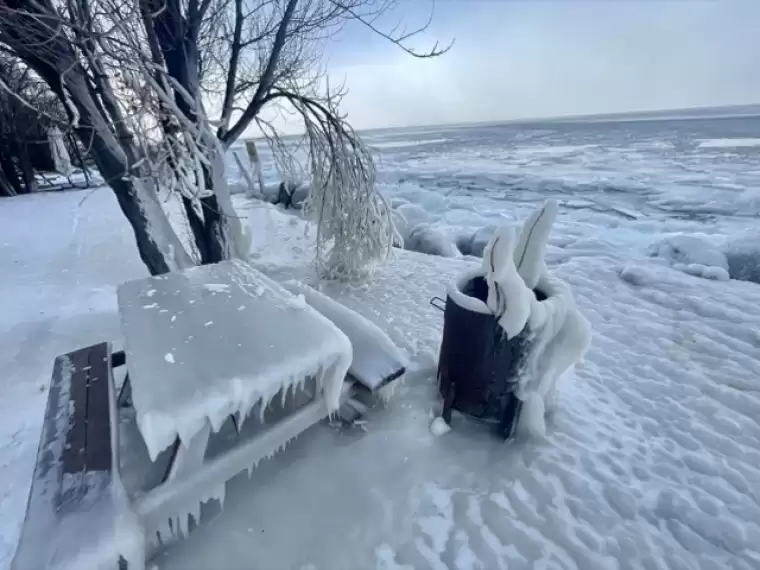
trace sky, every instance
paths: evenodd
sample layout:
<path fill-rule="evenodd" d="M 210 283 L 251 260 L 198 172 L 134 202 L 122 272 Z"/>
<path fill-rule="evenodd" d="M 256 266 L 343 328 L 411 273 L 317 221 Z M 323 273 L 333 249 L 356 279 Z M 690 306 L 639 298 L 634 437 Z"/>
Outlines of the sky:
<path fill-rule="evenodd" d="M 359 25 L 350 25 L 326 45 L 326 66 L 333 81 L 345 81 L 349 91 L 342 106 L 355 128 L 372 128 L 440 124 L 756 103 L 760 101 L 760 0 L 605 0 L 585 1 L 563 0 L 436 0 L 433 23 L 419 45 L 455 43 L 448 53 L 433 59 L 415 59 Z M 387 22 L 403 19 L 411 26 L 425 22 L 432 3 L 428 0 L 403 0 Z"/>

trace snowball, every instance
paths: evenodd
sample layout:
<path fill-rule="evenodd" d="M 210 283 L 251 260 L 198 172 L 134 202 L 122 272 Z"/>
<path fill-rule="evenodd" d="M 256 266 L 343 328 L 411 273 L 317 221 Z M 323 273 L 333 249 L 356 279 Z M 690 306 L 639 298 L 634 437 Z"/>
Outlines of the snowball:
<path fill-rule="evenodd" d="M 173 354 L 171 352 L 167 352 L 164 357 L 165 361 L 169 363 L 174 363 L 175 361 Z"/>
<path fill-rule="evenodd" d="M 444 435 L 450 431 L 451 427 L 443 418 L 439 416 L 432 421 L 430 425 L 430 431 L 433 435 L 438 436 Z"/>

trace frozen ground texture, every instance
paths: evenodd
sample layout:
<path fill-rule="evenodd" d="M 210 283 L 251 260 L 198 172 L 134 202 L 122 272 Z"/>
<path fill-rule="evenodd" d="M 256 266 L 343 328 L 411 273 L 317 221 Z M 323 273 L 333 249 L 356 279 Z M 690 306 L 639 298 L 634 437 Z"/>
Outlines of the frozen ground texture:
<path fill-rule="evenodd" d="M 682 273 L 648 254 L 650 246 L 678 233 L 699 236 L 728 254 L 757 223 L 735 201 L 752 187 L 760 169 L 755 147 L 699 149 L 697 140 L 753 137 L 729 121 L 724 127 L 660 126 L 663 136 L 622 136 L 618 152 L 607 142 L 595 150 L 572 150 L 577 141 L 543 126 L 544 135 L 524 134 L 518 151 L 467 141 L 472 133 L 412 132 L 382 135 L 384 176 L 396 176 L 393 161 L 416 181 L 388 184 L 392 196 L 420 205 L 440 229 L 468 233 L 502 220 L 518 220 L 553 191 L 566 194 L 548 244 L 548 268 L 572 287 L 576 303 L 593 327 L 593 342 L 584 364 L 560 384 L 556 412 L 549 418 L 546 440 L 503 444 L 459 417 L 446 437 L 432 436 L 428 425 L 441 406 L 435 393 L 434 370 L 442 323 L 441 313 L 427 304 L 431 296 L 444 294 L 449 280 L 480 261 L 400 252 L 370 286 L 321 285 L 320 290 L 374 321 L 404 351 L 412 370 L 388 406 L 371 410 L 362 429 L 314 428 L 254 472 L 250 483 L 245 474 L 228 484 L 225 510 L 156 562 L 161 570 L 250 569 L 252 565 L 276 570 L 435 569 L 758 569 L 760 536 L 760 286 L 750 282 L 709 280 Z M 114 286 L 145 274 L 113 197 L 105 190 L 82 201 L 83 192 L 13 198 L 0 202 L 0 366 L 3 370 L 0 433 L 0 568 L 8 568 L 23 517 L 53 360 L 56 355 L 105 338 L 121 344 Z M 311 254 L 302 223 L 271 207 L 236 201 L 253 234 L 256 264 L 276 279 L 315 282 L 306 264 Z M 511 163 L 512 176 L 534 176 L 535 185 L 503 185 L 498 171 Z M 645 191 L 604 181 L 639 176 L 658 180 Z M 698 188 L 670 188 L 666 181 L 679 173 L 699 178 Z M 572 181 L 604 166 L 599 183 Z M 686 196 L 672 212 L 652 202 Z M 555 185 L 538 179 L 539 171 L 557 172 Z M 392 155 L 393 141 L 406 143 L 402 154 Z M 464 136 L 459 145 L 439 141 Z"/>

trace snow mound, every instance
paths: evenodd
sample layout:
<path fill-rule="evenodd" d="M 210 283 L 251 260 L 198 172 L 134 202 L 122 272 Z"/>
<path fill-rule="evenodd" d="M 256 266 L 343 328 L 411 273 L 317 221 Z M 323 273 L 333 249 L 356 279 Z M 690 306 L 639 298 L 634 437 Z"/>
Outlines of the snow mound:
<path fill-rule="evenodd" d="M 434 418 L 430 425 L 430 431 L 433 435 L 438 436 L 444 435 L 449 432 L 451 428 L 441 416 Z"/>
<path fill-rule="evenodd" d="M 667 238 L 651 246 L 648 251 L 649 256 L 663 260 L 674 268 L 687 274 L 707 279 L 720 280 L 729 280 L 729 263 L 725 253 L 704 240 L 699 238 L 685 235 L 675 235 Z"/>
<path fill-rule="evenodd" d="M 398 206 L 394 211 L 399 219 L 397 223 L 397 229 L 401 236 L 406 240 L 411 231 L 417 226 L 429 222 L 429 217 L 425 210 L 419 205 L 409 203 L 405 203 Z"/>
<path fill-rule="evenodd" d="M 459 257 L 461 254 L 454 242 L 450 239 L 448 235 L 441 230 L 428 224 L 420 224 L 412 229 L 404 240 L 404 248 L 411 251 L 444 257 Z"/>
<path fill-rule="evenodd" d="M 473 233 L 468 233 L 457 235 L 456 244 L 462 255 L 469 255 L 477 257 L 482 257 L 485 249 L 492 236 L 497 231 L 497 226 L 493 225 L 489 225 L 481 228 Z"/>

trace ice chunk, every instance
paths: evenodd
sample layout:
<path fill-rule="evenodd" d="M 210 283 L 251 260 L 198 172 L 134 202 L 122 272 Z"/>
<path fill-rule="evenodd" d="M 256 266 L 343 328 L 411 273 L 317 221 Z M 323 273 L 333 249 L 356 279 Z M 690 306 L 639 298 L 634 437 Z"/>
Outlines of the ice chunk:
<path fill-rule="evenodd" d="M 164 357 L 165 361 L 169 363 L 173 363 L 175 362 L 173 354 L 171 352 L 167 352 Z"/>
<path fill-rule="evenodd" d="M 684 235 L 676 235 L 668 238 L 651 246 L 648 251 L 650 256 L 663 259 L 672 265 L 679 264 L 687 266 L 696 264 L 706 267 L 718 267 L 728 271 L 728 261 L 726 256 L 721 250 L 700 238 Z"/>
<path fill-rule="evenodd" d="M 228 291 L 229 285 L 221 283 L 220 284 L 214 283 L 207 283 L 202 286 L 207 290 L 216 293 Z"/>

